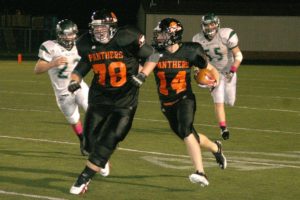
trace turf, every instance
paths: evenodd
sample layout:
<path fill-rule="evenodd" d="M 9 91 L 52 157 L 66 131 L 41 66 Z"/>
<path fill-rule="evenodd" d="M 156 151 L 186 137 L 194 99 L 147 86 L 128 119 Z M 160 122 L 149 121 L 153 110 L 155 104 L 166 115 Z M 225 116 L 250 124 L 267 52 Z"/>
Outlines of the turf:
<path fill-rule="evenodd" d="M 83 196 L 76 196 L 69 194 L 69 189 L 85 165 L 85 157 L 80 155 L 78 140 L 57 107 L 49 79 L 47 74 L 37 75 L 33 74 L 34 62 L 28 60 L 18 65 L 16 61 L 0 61 L 0 156 L 0 199 L 10 200 L 29 199 L 86 199 L 147 200 L 178 200 L 185 199 L 228 200 L 236 199 L 251 200 L 293 200 L 299 198 L 300 172 L 300 66 L 274 66 L 242 65 L 238 73 L 237 101 L 235 107 L 226 107 L 228 124 L 231 132 L 231 138 L 223 143 L 229 166 L 225 171 L 218 168 L 211 153 L 203 151 L 205 168 L 210 182 L 209 186 L 204 188 L 189 182 L 188 175 L 193 172 L 193 167 L 187 155 L 185 146 L 170 130 L 168 124 L 161 113 L 153 77 L 149 77 L 141 90 L 139 105 L 132 129 L 125 141 L 121 143 L 111 159 L 111 176 L 104 178 L 98 175 L 91 182 L 88 193 Z M 214 113 L 214 108 L 208 90 L 193 85 L 197 100 L 197 110 L 195 124 L 197 131 L 205 133 L 211 140 L 221 139 Z M 87 79 L 88 84 L 91 78 L 90 74 Z"/>

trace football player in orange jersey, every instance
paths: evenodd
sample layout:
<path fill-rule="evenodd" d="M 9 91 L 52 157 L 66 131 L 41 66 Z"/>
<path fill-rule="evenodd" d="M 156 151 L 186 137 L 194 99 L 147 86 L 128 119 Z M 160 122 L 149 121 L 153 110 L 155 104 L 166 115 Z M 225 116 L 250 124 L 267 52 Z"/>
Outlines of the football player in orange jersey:
<path fill-rule="evenodd" d="M 139 31 L 132 27 L 117 27 L 117 18 L 113 12 L 104 9 L 99 11 L 94 12 L 91 18 L 90 31 L 79 39 L 77 45 L 81 59 L 71 75 L 71 81 L 69 85 L 69 91 L 74 92 L 80 88 L 80 80 L 92 69 L 94 76 L 90 87 L 88 109 L 86 113 L 84 128 L 84 132 L 85 150 L 89 152 L 89 157 L 85 167 L 70 190 L 70 193 L 78 195 L 84 193 L 87 189 L 88 185 L 96 173 L 101 171 L 105 166 L 119 143 L 124 140 L 131 128 L 134 116 L 137 108 L 139 88 L 153 69 L 160 57 L 151 46 L 146 44 L 144 35 Z M 139 73 L 139 59 L 146 60 L 144 66 Z"/>
<path fill-rule="evenodd" d="M 212 152 L 221 168 L 225 169 L 227 165 L 226 159 L 222 152 L 222 146 L 220 141 L 213 142 L 204 135 L 202 134 L 198 134 L 193 125 L 196 108 L 196 100 L 191 85 L 191 79 L 192 67 L 195 66 L 198 68 L 206 68 L 212 72 L 216 81 L 211 84 L 212 88 L 218 84 L 219 75 L 216 69 L 208 63 L 206 56 L 200 44 L 191 42 L 181 42 L 183 31 L 183 26 L 177 19 L 171 18 L 165 18 L 158 23 L 154 30 L 153 42 L 160 55 L 160 59 L 154 71 L 158 94 L 161 104 L 161 109 L 163 113 L 168 120 L 170 126 L 173 131 L 185 144 L 196 171 L 190 175 L 189 178 L 191 182 L 199 184 L 206 187 L 209 183 L 203 167 L 201 150 L 200 146 L 206 148 Z"/>

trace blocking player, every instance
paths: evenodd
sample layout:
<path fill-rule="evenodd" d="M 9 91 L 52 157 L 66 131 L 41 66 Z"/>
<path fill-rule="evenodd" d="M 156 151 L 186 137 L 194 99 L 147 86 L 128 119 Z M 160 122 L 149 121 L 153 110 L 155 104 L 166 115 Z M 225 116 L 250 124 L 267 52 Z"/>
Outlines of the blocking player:
<path fill-rule="evenodd" d="M 79 39 L 78 43 L 78 48 L 81 59 L 72 73 L 71 81 L 68 88 L 70 92 L 74 92 L 81 87 L 80 82 L 92 69 L 94 76 L 90 88 L 88 106 L 84 125 L 85 149 L 90 153 L 85 167 L 78 177 L 76 181 L 70 189 L 70 193 L 78 195 L 84 193 L 87 189 L 88 185 L 97 172 L 104 167 L 120 142 L 124 140 L 131 128 L 134 116 L 137 108 L 138 100 L 139 88 L 153 69 L 159 59 L 159 55 L 155 52 L 153 48 L 145 43 L 145 36 L 139 31 L 132 27 L 117 27 L 118 19 L 114 13 L 105 9 L 93 13 L 91 18 L 90 31 Z M 145 61 L 143 69 L 139 72 L 140 59 Z"/>
<path fill-rule="evenodd" d="M 237 71 L 243 59 L 243 56 L 239 47 L 237 34 L 230 28 L 220 28 L 220 20 L 214 13 L 210 13 L 203 16 L 201 25 L 202 31 L 193 36 L 192 41 L 200 43 L 209 59 L 209 62 L 217 68 L 220 73 L 220 84 L 212 90 L 211 94 L 215 105 L 215 109 L 216 117 L 218 121 L 222 138 L 225 140 L 229 139 L 229 131 L 227 127 L 225 109 L 224 103 L 225 104 L 232 106 L 234 105 L 236 98 Z"/>

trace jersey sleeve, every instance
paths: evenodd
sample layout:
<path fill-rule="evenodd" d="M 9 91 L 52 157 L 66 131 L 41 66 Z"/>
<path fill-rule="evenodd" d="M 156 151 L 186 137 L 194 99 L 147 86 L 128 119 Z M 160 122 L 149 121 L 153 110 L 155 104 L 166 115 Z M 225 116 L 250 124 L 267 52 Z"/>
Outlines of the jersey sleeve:
<path fill-rule="evenodd" d="M 224 28 L 220 29 L 220 34 L 222 38 L 223 43 L 227 45 L 226 46 L 230 49 L 232 49 L 236 47 L 237 45 L 238 47 L 238 37 L 236 33 L 233 29 L 229 28 Z"/>
<path fill-rule="evenodd" d="M 154 48 L 146 43 L 145 40 L 145 35 L 140 31 L 136 28 L 131 26 L 125 26 L 127 27 L 123 27 L 118 31 L 117 38 L 118 44 L 121 46 L 126 46 L 126 48 L 130 53 L 134 55 L 142 61 L 142 62 L 147 61 L 154 62 L 158 62 L 159 58 L 159 56 Z"/>
<path fill-rule="evenodd" d="M 192 42 L 199 42 L 200 40 L 200 34 L 198 33 L 192 37 Z"/>
<path fill-rule="evenodd" d="M 79 56 L 81 57 L 80 60 L 74 69 L 73 72 L 82 77 L 83 77 L 90 71 L 91 67 L 88 60 L 88 55 L 89 43 L 90 39 L 88 34 L 87 33 L 83 35 L 76 41 L 76 48 L 77 46 Z"/>
<path fill-rule="evenodd" d="M 159 61 L 160 57 L 159 53 L 155 50 L 153 50 L 153 53 L 149 56 L 147 57 L 146 62 L 153 62 L 157 63 Z"/>
<path fill-rule="evenodd" d="M 74 73 L 78 75 L 82 78 L 86 76 L 86 74 L 90 71 L 91 67 L 88 63 L 84 62 L 81 59 L 74 69 L 72 73 Z"/>
<path fill-rule="evenodd" d="M 38 57 L 43 60 L 48 61 L 46 62 L 51 62 L 53 58 L 54 47 L 55 47 L 54 43 L 51 41 L 47 41 L 43 43 L 42 43 L 39 49 Z"/>
<path fill-rule="evenodd" d="M 193 46 L 193 54 L 192 63 L 195 67 L 202 68 L 206 68 L 208 63 L 208 60 L 202 47 L 199 43 L 195 43 L 191 46 Z"/>

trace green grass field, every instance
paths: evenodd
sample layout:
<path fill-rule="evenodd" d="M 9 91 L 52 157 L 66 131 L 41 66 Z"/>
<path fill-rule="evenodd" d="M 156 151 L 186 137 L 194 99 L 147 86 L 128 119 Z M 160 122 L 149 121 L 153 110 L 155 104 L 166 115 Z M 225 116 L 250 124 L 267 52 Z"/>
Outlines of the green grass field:
<path fill-rule="evenodd" d="M 204 165 L 210 182 L 209 186 L 204 188 L 189 182 L 188 175 L 194 171 L 183 143 L 170 130 L 160 110 L 153 77 L 149 77 L 141 90 L 139 106 L 131 132 L 111 158 L 112 167 L 110 176 L 105 178 L 97 175 L 90 184 L 89 191 L 83 196 L 76 196 L 69 194 L 69 189 L 85 165 L 85 157 L 80 155 L 78 140 L 57 107 L 54 96 L 47 73 L 40 75 L 34 75 L 33 70 L 35 63 L 30 61 L 19 64 L 15 61 L 0 61 L 0 200 L 28 200 L 37 199 L 60 200 L 66 199 L 115 200 L 183 200 L 187 199 L 220 200 L 295 200 L 299 198 L 300 189 L 300 66 L 268 66 L 242 65 L 238 73 L 238 88 L 236 106 L 226 108 L 231 137 L 229 141 L 222 141 L 228 161 L 228 167 L 225 171 L 219 169 L 212 154 L 204 151 Z M 193 87 L 197 97 L 197 110 L 195 124 L 197 131 L 205 133 L 212 141 L 220 138 L 211 98 L 207 90 Z"/>

